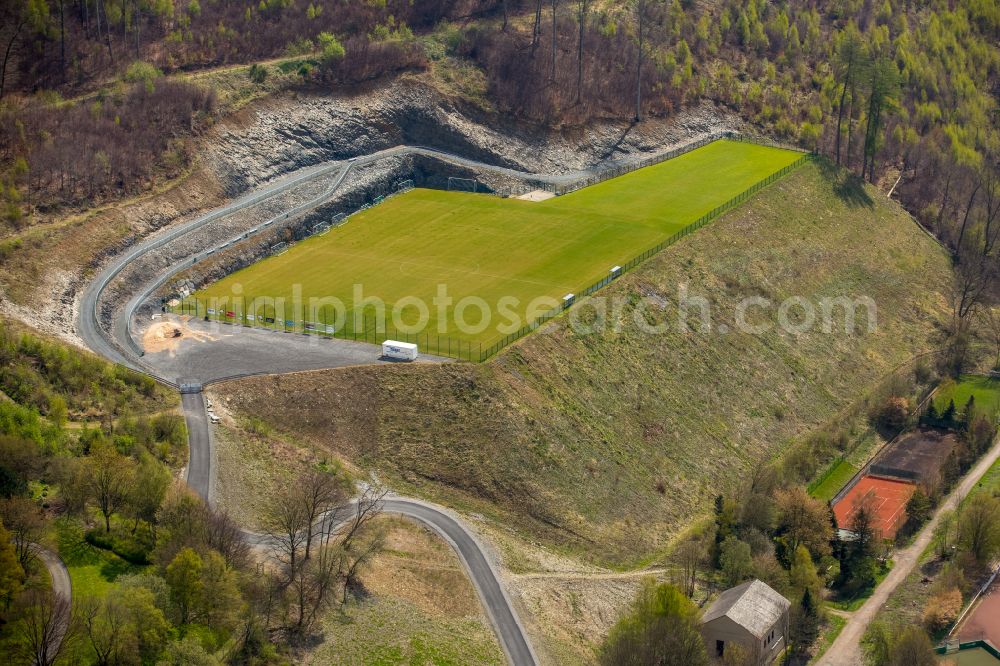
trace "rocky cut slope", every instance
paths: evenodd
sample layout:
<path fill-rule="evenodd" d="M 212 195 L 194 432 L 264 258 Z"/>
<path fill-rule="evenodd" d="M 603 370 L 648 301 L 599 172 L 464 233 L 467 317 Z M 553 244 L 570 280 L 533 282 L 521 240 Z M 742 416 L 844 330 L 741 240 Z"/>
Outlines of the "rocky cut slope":
<path fill-rule="evenodd" d="M 555 130 L 484 111 L 446 96 L 418 76 L 405 76 L 389 82 L 343 94 L 272 99 L 245 113 L 241 119 L 216 132 L 206 150 L 206 160 L 232 195 L 291 171 L 326 161 L 370 154 L 398 145 L 430 147 L 502 167 L 543 174 L 560 174 L 639 154 L 665 150 L 715 132 L 741 129 L 744 123 L 728 111 L 709 103 L 683 110 L 668 118 L 653 118 L 638 125 L 624 121 L 604 121 L 580 127 Z"/>
<path fill-rule="evenodd" d="M 670 248 L 597 294 L 618 301 L 621 329 L 581 336 L 569 324 L 589 312 L 584 304 L 484 364 L 395 365 L 244 379 L 217 387 L 232 411 L 269 420 L 276 428 L 387 476 L 395 487 L 490 517 L 526 537 L 605 563 L 625 565 L 648 558 L 694 518 L 709 511 L 714 496 L 739 484 L 753 467 L 781 453 L 789 443 L 825 423 L 891 369 L 935 344 L 937 326 L 947 313 L 948 256 L 898 206 L 873 190 L 850 189 L 837 182 L 823 164 L 811 164 L 783 179 L 740 208 Z M 876 327 L 869 332 L 864 315 L 849 333 L 840 325 L 825 334 L 820 320 L 809 330 L 785 331 L 775 323 L 779 303 L 796 296 L 818 308 L 822 298 L 872 298 L 877 308 Z M 676 319 L 679 286 L 711 304 L 713 331 L 680 331 Z M 768 325 L 768 330 L 746 331 L 737 326 L 740 304 L 751 298 L 765 299 L 772 306 L 751 308 L 749 323 Z M 651 336 L 632 323 L 640 302 L 650 323 L 668 323 L 664 331 Z M 791 326 L 801 323 L 792 307 Z"/>
<path fill-rule="evenodd" d="M 528 125 L 461 106 L 418 77 L 407 76 L 329 95 L 292 94 L 268 98 L 224 120 L 199 141 L 197 163 L 190 173 L 162 189 L 120 204 L 103 207 L 29 230 L 12 245 L 5 242 L 0 270 L 0 312 L 33 324 L 37 328 L 79 344 L 74 325 L 79 311 L 79 297 L 88 273 L 93 275 L 113 257 L 153 234 L 169 230 L 254 189 L 300 169 L 405 144 L 426 146 L 529 172 L 557 174 L 677 146 L 712 132 L 737 129 L 742 125 L 727 112 L 708 104 L 634 126 L 626 122 L 598 123 L 588 127 L 559 131 Z M 110 316 L 136 287 L 135 275 L 150 276 L 150 267 L 163 267 L 253 225 L 254 220 L 276 206 L 290 205 L 308 194 L 313 184 L 307 183 L 279 200 L 267 201 L 171 245 L 119 280 L 103 303 L 102 312 Z M 329 203 L 335 207 L 400 178 L 393 165 L 349 183 Z M 407 167 L 422 173 L 443 173 L 439 165 L 424 158 Z M 237 264 L 250 262 L 260 253 L 250 248 Z"/>

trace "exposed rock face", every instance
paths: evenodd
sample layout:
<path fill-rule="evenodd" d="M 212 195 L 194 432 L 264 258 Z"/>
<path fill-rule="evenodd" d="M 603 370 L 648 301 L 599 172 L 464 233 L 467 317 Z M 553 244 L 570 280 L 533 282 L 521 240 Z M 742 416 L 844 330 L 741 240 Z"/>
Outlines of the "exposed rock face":
<path fill-rule="evenodd" d="M 695 136 L 739 127 L 740 121 L 708 103 L 666 119 L 655 119 L 636 125 L 630 122 L 602 123 L 585 128 L 556 131 L 536 126 L 525 126 L 507 118 L 461 110 L 431 87 L 412 79 L 400 79 L 362 94 L 275 100 L 259 107 L 241 127 L 220 128 L 206 157 L 231 196 L 289 171 L 327 161 L 361 155 L 402 144 L 433 147 L 492 164 L 538 173 L 563 173 L 636 153 L 648 152 L 683 143 Z"/>
<path fill-rule="evenodd" d="M 158 196 L 121 208 L 114 223 L 128 225 L 129 235 L 109 245 L 89 263 L 93 271 L 149 234 L 162 233 L 203 213 L 196 201 L 217 205 L 218 199 L 194 193 L 207 188 L 233 198 L 299 169 L 405 144 L 439 149 L 491 164 L 534 173 L 560 174 L 635 155 L 668 149 L 712 132 L 741 128 L 737 118 L 707 103 L 665 119 L 654 119 L 635 125 L 629 122 L 604 122 L 589 127 L 557 130 L 520 124 L 513 119 L 462 109 L 420 80 L 405 77 L 360 91 L 327 95 L 297 95 L 268 100 L 219 125 L 206 140 L 200 157 L 202 177 Z M 390 193 L 398 180 L 412 178 L 421 186 L 442 186 L 448 176 L 474 177 L 498 191 L 528 191 L 523 182 L 493 172 L 480 172 L 425 156 L 407 156 L 356 169 L 328 201 L 311 213 L 274 225 L 271 231 L 231 246 L 181 278 L 199 286 L 261 258 L 276 241 L 300 239 L 316 224 L 340 212 L 350 212 L 376 195 Z M 331 179 L 318 178 L 261 203 L 219 219 L 168 244 L 125 271 L 109 287 L 99 309 L 104 323 L 148 280 L 163 269 L 232 238 L 276 213 L 277 208 L 294 206 L 316 195 Z M 62 272 L 45 276 L 40 292 L 51 292 L 51 302 L 62 306 L 37 309 L 4 307 L 6 312 L 77 343 L 74 326 L 84 276 Z"/>

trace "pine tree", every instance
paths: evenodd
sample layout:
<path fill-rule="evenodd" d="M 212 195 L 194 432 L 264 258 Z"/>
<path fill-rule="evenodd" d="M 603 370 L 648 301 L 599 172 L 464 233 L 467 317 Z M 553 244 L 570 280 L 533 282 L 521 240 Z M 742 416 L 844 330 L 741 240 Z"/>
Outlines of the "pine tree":
<path fill-rule="evenodd" d="M 799 654 L 805 654 L 814 643 L 819 633 L 820 615 L 818 606 L 811 589 L 807 587 L 803 592 L 800 602 L 791 615 L 790 638 L 794 651 Z"/>
<path fill-rule="evenodd" d="M 949 424 L 953 423 L 955 419 L 956 413 L 956 407 L 953 399 L 951 399 L 946 409 L 942 414 L 941 419 L 945 422 Z"/>
<path fill-rule="evenodd" d="M 848 114 L 848 136 L 851 137 L 851 117 L 853 113 L 853 104 L 859 79 L 863 70 L 866 66 L 868 59 L 867 48 L 855 23 L 852 20 L 840 34 L 836 49 L 835 70 L 840 80 L 841 92 L 839 101 L 837 105 L 838 109 L 835 155 L 837 164 L 841 164 L 841 139 L 843 132 L 843 123 L 845 107 L 849 96 L 852 109 Z M 848 159 L 851 151 L 848 147 Z"/>
<path fill-rule="evenodd" d="M 924 422 L 929 424 L 933 424 L 940 418 L 937 410 L 936 405 L 934 400 L 930 400 L 927 408 L 924 414 Z"/>
<path fill-rule="evenodd" d="M 966 426 L 970 423 L 975 414 L 975 400 L 974 395 L 971 395 L 965 405 L 963 412 L 963 420 Z"/>

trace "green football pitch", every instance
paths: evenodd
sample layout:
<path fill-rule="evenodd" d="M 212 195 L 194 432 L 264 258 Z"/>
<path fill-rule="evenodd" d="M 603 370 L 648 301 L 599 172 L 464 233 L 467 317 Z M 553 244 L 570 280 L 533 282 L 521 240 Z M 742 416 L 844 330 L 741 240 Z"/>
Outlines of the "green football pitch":
<path fill-rule="evenodd" d="M 532 202 L 489 195 L 413 189 L 351 216 L 345 224 L 294 245 L 284 253 L 263 260 L 201 290 L 193 296 L 214 313 L 257 325 L 282 326 L 286 320 L 295 322 L 294 328 L 327 331 L 373 328 L 379 311 L 375 299 L 385 304 L 385 319 L 392 333 L 393 316 L 412 333 L 419 329 L 419 343 L 438 335 L 462 341 L 456 344 L 487 347 L 561 302 L 562 298 L 605 278 L 613 266 L 624 264 L 770 175 L 798 160 L 802 153 L 722 139 L 675 158 L 556 198 Z"/>

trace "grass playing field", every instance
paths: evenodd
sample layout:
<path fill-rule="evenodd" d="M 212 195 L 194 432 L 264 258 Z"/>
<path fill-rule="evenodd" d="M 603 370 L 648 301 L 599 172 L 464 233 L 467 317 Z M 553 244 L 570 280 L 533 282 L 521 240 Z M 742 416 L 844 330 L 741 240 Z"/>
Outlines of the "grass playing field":
<path fill-rule="evenodd" d="M 484 347 L 521 326 L 560 302 L 565 293 L 575 293 L 608 275 L 608 270 L 633 258 L 766 177 L 800 158 L 801 153 L 723 139 L 678 157 L 566 195 L 536 203 L 493 196 L 417 189 L 392 197 L 381 204 L 353 215 L 346 224 L 297 244 L 283 254 L 266 259 L 225 278 L 194 295 L 205 304 L 215 298 L 213 309 L 243 319 L 243 306 L 259 325 L 262 317 L 313 322 L 350 328 L 355 313 L 362 313 L 360 328 L 371 328 L 377 308 L 365 299 L 376 298 L 387 304 L 386 320 L 391 327 L 393 308 L 397 311 L 396 324 L 410 325 L 434 336 L 447 336 Z M 309 306 L 310 299 L 338 299 L 347 315 L 346 321 L 335 321 L 335 305 Z M 263 304 L 266 298 L 283 299 L 284 315 Z M 433 300 L 444 290 L 451 303 L 441 305 Z M 426 304 L 429 321 L 422 326 L 420 302 Z M 289 303 L 302 302 L 302 310 L 289 314 Z M 483 301 L 462 304 L 470 296 Z"/>

